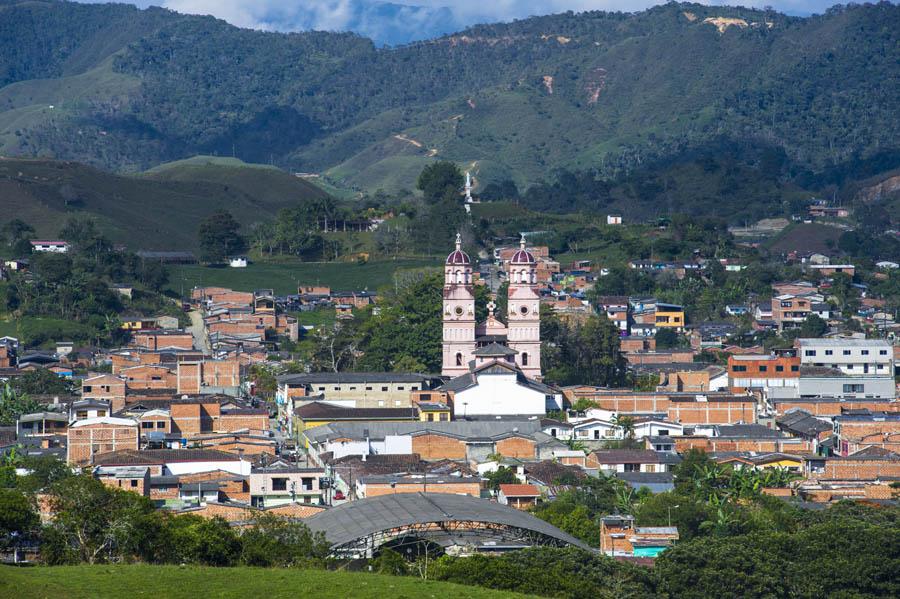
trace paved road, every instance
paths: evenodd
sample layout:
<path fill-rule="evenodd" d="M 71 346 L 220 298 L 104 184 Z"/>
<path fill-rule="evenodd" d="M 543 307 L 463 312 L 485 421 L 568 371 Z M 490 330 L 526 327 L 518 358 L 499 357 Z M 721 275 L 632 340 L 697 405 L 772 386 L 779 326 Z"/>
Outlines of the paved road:
<path fill-rule="evenodd" d="M 201 312 L 198 310 L 192 310 L 187 313 L 191 321 L 191 325 L 188 330 L 193 336 L 193 344 L 195 348 L 200 350 L 206 354 L 210 354 L 211 350 L 206 333 Z"/>

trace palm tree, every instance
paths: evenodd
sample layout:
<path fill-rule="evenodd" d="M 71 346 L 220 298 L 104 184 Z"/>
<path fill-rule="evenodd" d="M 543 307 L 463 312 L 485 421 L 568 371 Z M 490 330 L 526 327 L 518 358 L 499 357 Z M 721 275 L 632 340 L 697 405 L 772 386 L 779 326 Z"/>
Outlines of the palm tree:
<path fill-rule="evenodd" d="M 612 419 L 613 423 L 622 430 L 623 439 L 633 440 L 635 435 L 635 422 L 633 417 L 617 414 Z"/>

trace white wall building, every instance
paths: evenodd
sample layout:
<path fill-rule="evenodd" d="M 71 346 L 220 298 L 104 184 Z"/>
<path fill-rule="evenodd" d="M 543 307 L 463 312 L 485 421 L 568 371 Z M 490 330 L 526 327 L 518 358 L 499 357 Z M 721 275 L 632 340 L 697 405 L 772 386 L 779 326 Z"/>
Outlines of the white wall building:
<path fill-rule="evenodd" d="M 836 368 L 849 375 L 873 375 L 894 377 L 893 349 L 889 341 L 873 339 L 799 339 L 798 343 L 801 365 Z"/>

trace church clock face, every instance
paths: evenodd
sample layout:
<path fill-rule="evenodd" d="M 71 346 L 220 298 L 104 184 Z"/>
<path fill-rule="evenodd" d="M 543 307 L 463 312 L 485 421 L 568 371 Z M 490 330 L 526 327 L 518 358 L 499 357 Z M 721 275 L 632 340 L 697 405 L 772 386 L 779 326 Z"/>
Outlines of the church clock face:
<path fill-rule="evenodd" d="M 528 306 L 526 305 L 522 305 L 520 308 L 520 312 L 523 316 L 528 314 L 529 310 Z"/>
<path fill-rule="evenodd" d="M 457 306 L 454 311 L 457 317 L 462 316 L 464 312 L 464 308 L 461 306 Z"/>

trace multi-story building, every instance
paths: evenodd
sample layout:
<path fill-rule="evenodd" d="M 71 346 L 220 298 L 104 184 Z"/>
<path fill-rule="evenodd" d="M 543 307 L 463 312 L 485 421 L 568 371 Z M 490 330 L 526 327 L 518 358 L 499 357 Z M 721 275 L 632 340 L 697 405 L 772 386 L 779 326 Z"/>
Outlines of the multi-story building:
<path fill-rule="evenodd" d="M 606 314 L 609 319 L 616 325 L 621 334 L 627 335 L 629 331 L 629 327 L 630 305 L 626 296 L 605 296 L 597 298 L 597 306 L 599 310 Z"/>
<path fill-rule="evenodd" d="M 795 342 L 802 365 L 836 368 L 848 375 L 874 375 L 894 378 L 894 358 L 892 345 L 887 340 L 865 339 L 799 339 Z"/>
<path fill-rule="evenodd" d="M 728 359 L 728 366 L 729 388 L 732 393 L 739 393 L 746 392 L 752 389 L 762 389 L 767 390 L 771 387 L 797 387 L 800 375 L 800 358 L 787 356 L 745 354 L 747 355 L 731 355 Z"/>

